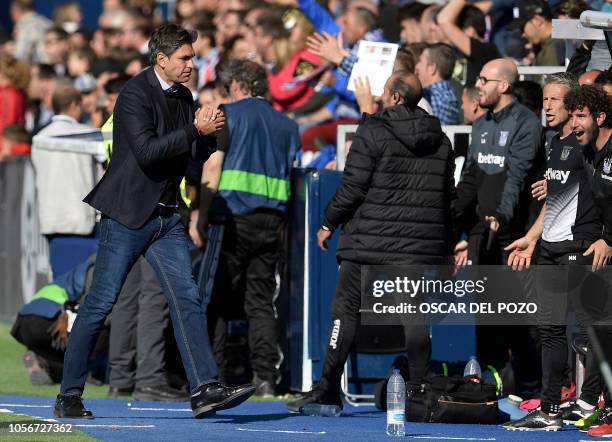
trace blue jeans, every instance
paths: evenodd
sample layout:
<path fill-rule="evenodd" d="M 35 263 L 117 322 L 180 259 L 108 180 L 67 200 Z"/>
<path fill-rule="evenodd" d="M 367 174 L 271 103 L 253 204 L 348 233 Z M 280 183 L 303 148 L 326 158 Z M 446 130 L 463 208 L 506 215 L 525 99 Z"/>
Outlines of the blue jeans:
<path fill-rule="evenodd" d="M 188 250 L 188 239 L 178 214 L 168 217 L 159 217 L 151 219 L 140 229 L 130 229 L 107 217 L 103 217 L 100 226 L 99 246 L 91 288 L 79 310 L 69 338 L 64 361 L 64 369 L 61 394 L 82 394 L 87 377 L 88 361 L 106 317 L 111 311 L 129 271 L 137 260 L 143 254 L 154 270 L 167 298 L 175 336 L 191 390 L 214 380 L 218 373 L 208 336 L 207 322 L 198 295 L 198 289 L 191 272 L 191 262 Z"/>

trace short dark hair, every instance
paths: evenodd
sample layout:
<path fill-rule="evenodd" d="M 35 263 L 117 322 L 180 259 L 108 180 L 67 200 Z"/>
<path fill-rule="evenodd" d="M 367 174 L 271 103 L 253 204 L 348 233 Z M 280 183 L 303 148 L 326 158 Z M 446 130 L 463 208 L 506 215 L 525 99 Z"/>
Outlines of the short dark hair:
<path fill-rule="evenodd" d="M 415 69 L 416 61 L 413 53 L 409 51 L 404 48 L 399 48 L 396 55 L 395 65 L 397 68 L 397 70 L 406 71 L 414 73 Z"/>
<path fill-rule="evenodd" d="M 448 45 L 440 43 L 436 43 L 426 47 L 429 51 L 428 56 L 428 63 L 436 65 L 442 79 L 447 80 L 451 78 L 454 69 L 456 58 L 453 49 Z"/>
<path fill-rule="evenodd" d="M 157 61 L 157 54 L 162 53 L 169 57 L 177 50 L 184 45 L 188 44 L 190 45 L 197 40 L 197 32 L 185 29 L 178 25 L 170 23 L 172 24 L 165 24 L 155 29 L 152 33 L 148 45 L 150 54 L 149 59 L 151 66 L 155 65 Z"/>
<path fill-rule="evenodd" d="M 264 67 L 255 62 L 247 60 L 229 60 L 220 74 L 224 85 L 228 90 L 233 80 L 236 81 L 244 91 L 252 96 L 266 97 L 269 89 L 267 72 Z"/>
<path fill-rule="evenodd" d="M 576 88 L 571 89 L 566 95 L 564 99 L 564 105 L 566 110 L 570 113 L 577 109 L 582 109 L 587 107 L 592 115 L 598 115 L 605 112 L 606 118 L 603 126 L 608 128 L 612 127 L 612 99 L 608 96 L 604 90 L 597 86 L 589 85 L 583 85 Z"/>
<path fill-rule="evenodd" d="M 414 2 L 404 6 L 400 7 L 397 14 L 397 18 L 398 22 L 406 20 L 411 20 L 420 21 L 423 12 L 428 6 L 424 4 L 418 2 Z"/>
<path fill-rule="evenodd" d="M 478 36 L 482 38 L 485 36 L 486 30 L 486 22 L 485 15 L 479 8 L 472 5 L 466 5 L 462 10 L 458 17 L 457 22 L 462 29 L 467 29 L 465 28 L 471 27 L 475 30 Z"/>
<path fill-rule="evenodd" d="M 244 35 L 239 33 L 240 34 L 237 34 L 233 35 L 225 40 L 224 41 L 222 45 L 223 51 L 224 52 L 229 54 L 234 48 L 237 43 L 241 40 L 245 40 L 246 39 Z"/>
<path fill-rule="evenodd" d="M 260 28 L 263 36 L 270 37 L 274 39 L 282 38 L 290 36 L 281 18 L 274 15 L 269 15 L 265 14 L 261 15 L 257 18 L 255 27 Z"/>
<path fill-rule="evenodd" d="M 215 27 L 211 25 L 206 24 L 195 28 L 199 36 L 199 38 L 204 39 L 208 39 L 210 42 L 211 47 L 215 47 L 216 45 L 216 36 L 215 38 L 216 29 Z"/>
<path fill-rule="evenodd" d="M 403 49 L 412 54 L 415 60 L 415 64 L 419 59 L 423 51 L 427 48 L 427 44 L 422 42 L 415 42 L 417 43 L 413 43 L 407 44 Z"/>
<path fill-rule="evenodd" d="M 58 26 L 47 29 L 45 33 L 48 34 L 55 34 L 59 40 L 66 40 L 69 38 L 69 34 L 62 28 Z"/>
<path fill-rule="evenodd" d="M 121 75 L 106 82 L 104 86 L 104 90 L 106 94 L 114 94 L 119 93 L 122 88 L 129 80 L 131 76 L 125 75 Z"/>
<path fill-rule="evenodd" d="M 378 25 L 378 20 L 377 16 L 368 9 L 362 7 L 358 7 L 354 9 L 356 17 L 358 17 L 361 22 L 365 25 L 368 30 L 374 30 Z"/>
<path fill-rule="evenodd" d="M 404 105 L 413 108 L 417 106 L 422 97 L 422 89 L 416 89 L 409 84 L 405 79 L 404 76 L 409 75 L 415 75 L 406 71 L 399 71 L 394 74 L 394 78 L 390 86 L 391 94 L 397 93 L 403 99 Z"/>
<path fill-rule="evenodd" d="M 600 75 L 595 79 L 594 84 L 602 86 L 610 84 L 612 84 L 612 68 L 608 68 L 608 69 L 600 73 Z"/>
<path fill-rule="evenodd" d="M 479 92 L 475 85 L 475 83 L 468 83 L 464 86 L 463 90 L 471 100 L 476 101 L 480 100 L 479 99 Z"/>
<path fill-rule="evenodd" d="M 80 91 L 73 87 L 69 86 L 65 86 L 60 88 L 53 93 L 52 100 L 52 107 L 55 114 L 60 114 L 68 110 L 70 106 L 74 103 L 80 103 L 82 98 Z"/>
<path fill-rule="evenodd" d="M 513 86 L 513 93 L 519 102 L 537 114 L 542 111 L 543 103 L 543 90 L 539 83 L 528 80 L 515 82 Z"/>

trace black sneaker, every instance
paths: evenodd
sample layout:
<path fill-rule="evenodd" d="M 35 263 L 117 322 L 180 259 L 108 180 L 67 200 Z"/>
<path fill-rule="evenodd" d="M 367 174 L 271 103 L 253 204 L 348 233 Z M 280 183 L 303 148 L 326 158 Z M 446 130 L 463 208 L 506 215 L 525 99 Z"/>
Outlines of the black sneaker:
<path fill-rule="evenodd" d="M 60 418 L 70 418 L 93 419 L 94 417 L 91 411 L 85 409 L 85 408 L 80 395 L 65 395 L 59 394 L 56 399 L 54 410 L 54 416 Z"/>
<path fill-rule="evenodd" d="M 588 410 L 584 409 L 578 405 L 575 401 L 572 401 L 568 407 L 561 408 L 561 418 L 564 424 L 574 424 L 578 421 L 587 417 L 591 415 L 596 410 Z"/>
<path fill-rule="evenodd" d="M 507 430 L 518 431 L 557 431 L 562 428 L 563 422 L 559 414 L 552 416 L 539 410 L 534 410 L 523 418 L 518 420 L 508 422 L 502 426 Z"/>
<path fill-rule="evenodd" d="M 199 387 L 196 392 L 191 395 L 191 405 L 194 417 L 198 419 L 213 415 L 217 411 L 232 408 L 247 400 L 255 391 L 255 387 L 249 384 L 236 387 L 228 387 L 218 382 L 214 382 Z"/>
<path fill-rule="evenodd" d="M 327 387 L 326 389 L 327 383 L 323 380 L 314 385 L 311 391 L 306 393 L 301 397 L 295 400 L 286 403 L 287 408 L 290 412 L 299 413 L 303 413 L 305 405 L 314 404 L 338 406 L 340 411 L 344 408 L 340 396 L 339 391 L 331 392 Z"/>

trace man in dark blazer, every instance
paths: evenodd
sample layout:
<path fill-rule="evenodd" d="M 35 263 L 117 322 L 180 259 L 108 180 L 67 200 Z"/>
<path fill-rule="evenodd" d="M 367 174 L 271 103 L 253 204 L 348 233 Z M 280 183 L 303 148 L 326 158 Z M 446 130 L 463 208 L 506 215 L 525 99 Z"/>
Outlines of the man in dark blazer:
<path fill-rule="evenodd" d="M 161 26 L 153 32 L 149 43 L 151 67 L 129 81 L 120 92 L 114 113 L 113 156 L 106 175 L 84 200 L 102 213 L 97 260 L 90 292 L 80 309 L 71 332 L 65 357 L 63 379 L 54 412 L 55 416 L 65 418 L 93 418 L 93 414 L 85 408 L 81 399 L 87 375 L 87 362 L 105 318 L 110 313 L 128 273 L 140 255 L 144 255 L 155 271 L 167 298 L 176 339 L 191 389 L 191 405 L 196 419 L 211 415 L 217 410 L 232 408 L 247 399 L 254 391 L 253 386 L 227 387 L 216 381 L 217 369 L 208 339 L 206 319 L 198 298 L 198 289 L 191 273 L 191 264 L 186 234 L 177 212 L 178 189 L 190 156 L 200 155 L 205 148 L 201 135 L 211 135 L 224 124 L 224 117 L 210 109 L 195 111 L 191 93 L 181 83 L 187 82 L 192 74 L 195 34 L 173 24 Z"/>

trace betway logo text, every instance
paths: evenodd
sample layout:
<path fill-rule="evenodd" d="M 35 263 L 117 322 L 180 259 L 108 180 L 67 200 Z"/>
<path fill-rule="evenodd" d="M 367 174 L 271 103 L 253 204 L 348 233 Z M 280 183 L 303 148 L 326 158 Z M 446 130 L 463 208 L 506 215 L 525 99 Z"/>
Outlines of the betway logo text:
<path fill-rule="evenodd" d="M 561 184 L 565 184 L 570 175 L 570 171 L 557 170 L 550 168 L 548 168 L 545 173 L 545 178 L 550 181 L 550 180 L 555 181 L 560 181 Z"/>
<path fill-rule="evenodd" d="M 500 168 L 504 167 L 504 165 L 505 157 L 491 154 L 483 154 L 479 152 L 478 155 L 478 159 L 477 157 L 478 164 L 491 164 L 499 166 Z"/>

